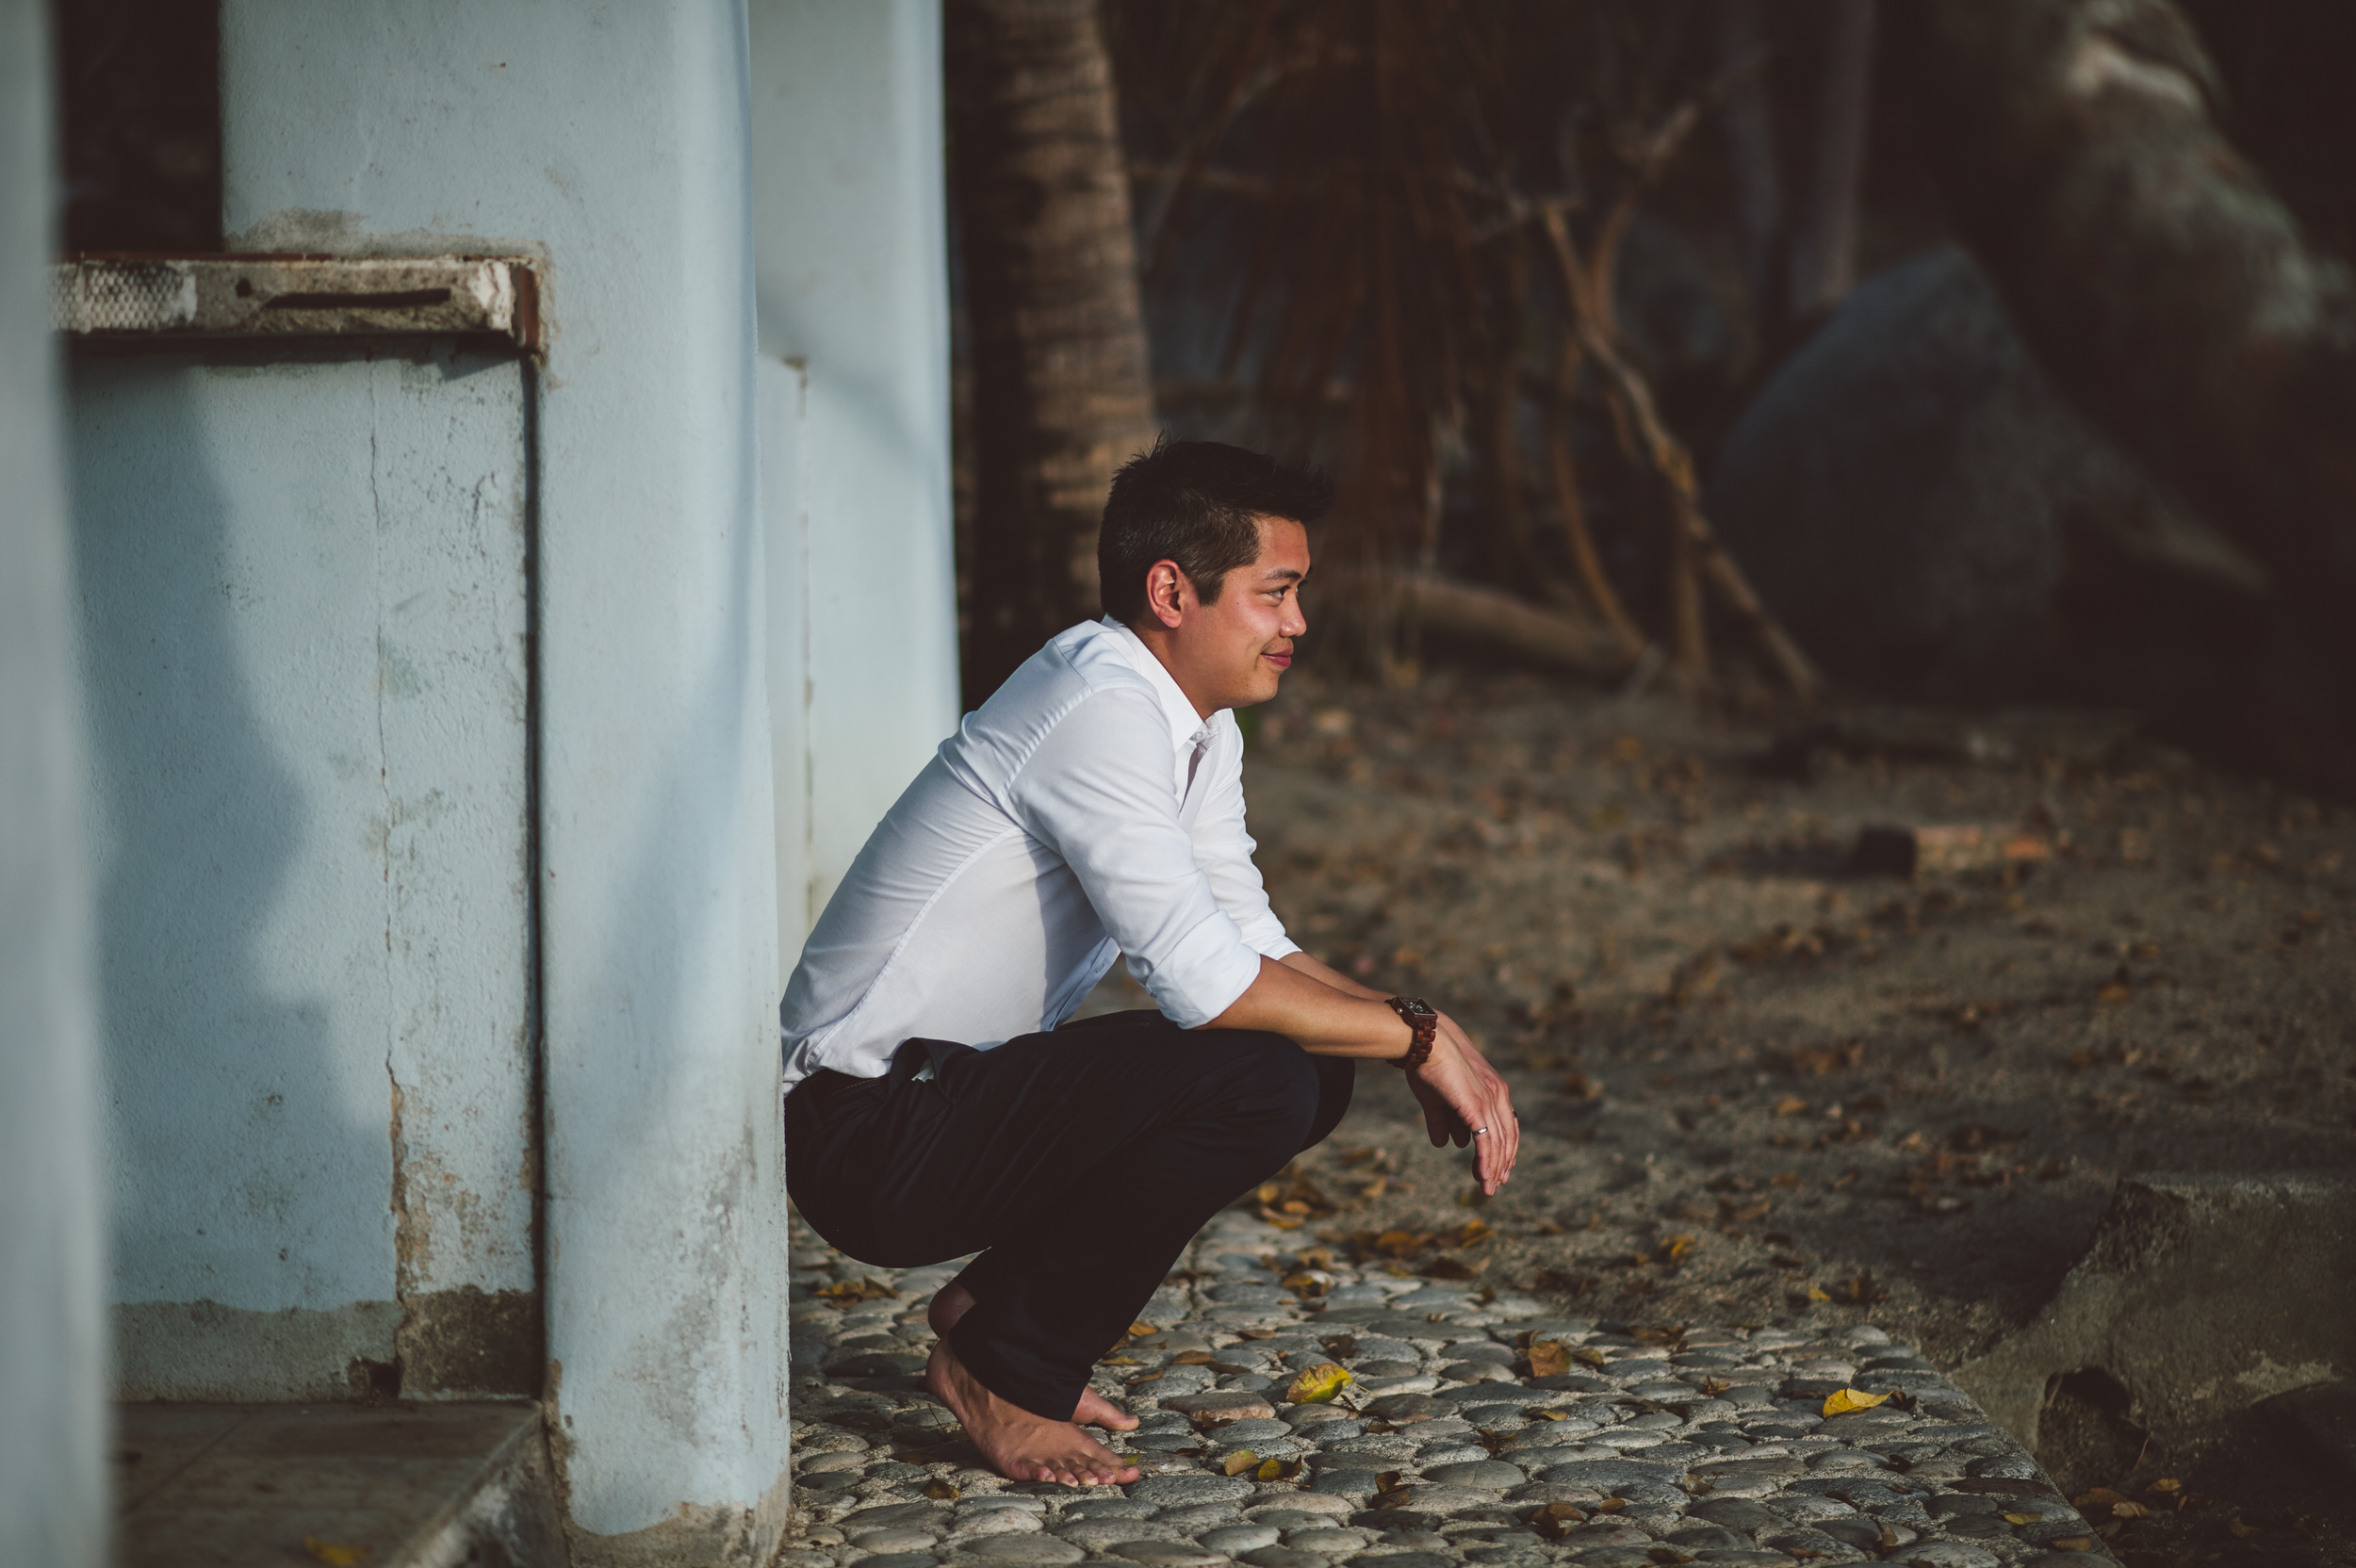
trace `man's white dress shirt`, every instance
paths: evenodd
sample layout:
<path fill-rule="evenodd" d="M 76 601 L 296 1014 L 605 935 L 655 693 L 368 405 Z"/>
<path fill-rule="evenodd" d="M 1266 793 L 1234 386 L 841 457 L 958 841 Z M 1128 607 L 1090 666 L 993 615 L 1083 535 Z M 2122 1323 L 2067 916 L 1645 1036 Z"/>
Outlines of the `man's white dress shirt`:
<path fill-rule="evenodd" d="M 781 1005 L 786 1086 L 824 1068 L 855 1076 L 881 1076 L 901 1040 L 917 1036 L 988 1048 L 1061 1023 L 1121 955 L 1165 1015 L 1189 1028 L 1223 1013 L 1256 979 L 1261 959 L 1298 951 L 1269 908 L 1246 831 L 1239 730 L 1229 710 L 1203 721 L 1166 669 L 1134 632 L 1109 618 L 1066 630 L 1024 663 L 940 749 L 872 834 L 807 940 Z"/>

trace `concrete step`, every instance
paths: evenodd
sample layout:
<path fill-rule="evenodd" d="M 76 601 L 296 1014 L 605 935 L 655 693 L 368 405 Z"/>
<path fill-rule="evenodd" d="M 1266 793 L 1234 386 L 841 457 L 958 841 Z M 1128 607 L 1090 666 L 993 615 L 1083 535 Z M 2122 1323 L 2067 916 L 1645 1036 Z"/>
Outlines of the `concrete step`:
<path fill-rule="evenodd" d="M 564 1568 L 567 1559 L 538 1405 L 525 1401 L 360 1406 L 155 1403 L 119 1406 L 114 1473 L 119 1511 L 118 1562 L 131 1568 Z"/>

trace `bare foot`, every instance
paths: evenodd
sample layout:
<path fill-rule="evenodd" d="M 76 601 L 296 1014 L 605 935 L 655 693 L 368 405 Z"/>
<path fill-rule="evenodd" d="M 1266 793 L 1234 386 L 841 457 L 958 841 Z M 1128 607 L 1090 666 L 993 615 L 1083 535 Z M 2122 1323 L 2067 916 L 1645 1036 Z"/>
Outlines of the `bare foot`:
<path fill-rule="evenodd" d="M 926 1370 L 927 1386 L 950 1407 L 990 1466 L 1010 1479 L 1088 1486 L 1126 1484 L 1138 1478 L 1140 1472 L 1120 1461 L 1069 1422 L 1050 1421 L 998 1397 L 970 1373 L 944 1339 L 934 1347 Z"/>
<path fill-rule="evenodd" d="M 1072 1417 L 1074 1424 L 1124 1431 L 1136 1429 L 1139 1424 L 1137 1418 L 1123 1412 L 1090 1388 L 1082 1393 Z M 960 1284 L 953 1282 L 935 1294 L 926 1319 L 938 1337 L 944 1339 L 952 1327 L 974 1305 L 975 1298 Z"/>

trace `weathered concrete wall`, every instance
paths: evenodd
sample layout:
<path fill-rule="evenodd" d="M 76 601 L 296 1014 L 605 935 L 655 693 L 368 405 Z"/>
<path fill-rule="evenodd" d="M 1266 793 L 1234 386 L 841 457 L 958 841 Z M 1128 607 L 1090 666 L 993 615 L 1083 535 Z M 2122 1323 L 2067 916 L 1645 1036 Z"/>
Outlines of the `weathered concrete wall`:
<path fill-rule="evenodd" d="M 756 363 L 761 516 L 767 560 L 768 684 L 773 772 L 780 972 L 790 973 L 816 911 L 811 906 L 812 872 L 811 760 L 810 746 L 810 516 L 807 492 L 809 382 L 805 366 L 762 352 Z"/>
<path fill-rule="evenodd" d="M 319 1399 L 360 1392 L 529 1392 L 536 1389 L 529 888 L 524 377 L 516 362 L 443 349 L 383 357 L 217 361 L 180 355 L 80 359 L 71 373 L 76 541 L 89 693 L 115 1218 L 119 1382 L 126 1397 Z M 483 1301 L 514 1301 L 503 1338 L 453 1359 L 442 1320 Z"/>
<path fill-rule="evenodd" d="M 535 412 L 535 628 L 548 1374 L 553 1428 L 578 1560 L 739 1560 L 764 1555 L 781 1525 L 785 1465 L 783 1198 L 775 1008 L 779 994 L 765 663 L 765 558 L 756 510 L 745 16 L 731 0 L 664 0 L 601 8 L 532 0 L 390 0 L 357 10 L 286 0 L 223 0 L 224 228 L 237 242 L 338 251 L 527 248 L 547 258 L 548 352 Z"/>
<path fill-rule="evenodd" d="M 108 1559 L 103 1315 L 104 1217 L 100 1196 L 89 886 L 77 794 L 82 735 L 73 645 L 71 572 L 55 408 L 57 389 L 42 270 L 52 242 L 53 162 L 46 8 L 36 0 L 0 0 L 0 1561 L 34 1568 L 99 1568 Z"/>
<path fill-rule="evenodd" d="M 809 380 L 810 877 L 813 919 L 884 812 L 955 726 L 959 714 L 950 491 L 948 314 L 940 0 L 752 0 L 752 185 L 762 351 L 807 364 Z"/>

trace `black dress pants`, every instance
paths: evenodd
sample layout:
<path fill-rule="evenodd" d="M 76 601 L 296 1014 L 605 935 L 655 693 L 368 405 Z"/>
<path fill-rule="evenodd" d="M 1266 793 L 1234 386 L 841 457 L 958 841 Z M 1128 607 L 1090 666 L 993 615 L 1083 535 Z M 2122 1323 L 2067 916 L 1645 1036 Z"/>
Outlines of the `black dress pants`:
<path fill-rule="evenodd" d="M 1350 1058 L 1311 1057 L 1284 1037 L 1251 1031 L 1186 1031 L 1151 1011 L 1121 1014 L 1016 1038 L 989 1051 L 919 1038 L 904 1043 L 886 1076 L 866 1080 L 823 1070 L 799 1083 L 785 1100 L 788 1188 L 804 1219 L 843 1253 L 881 1266 L 907 1268 L 980 1250 L 959 1278 L 976 1302 L 946 1337 L 962 1363 L 991 1392 L 1047 1419 L 1071 1419 L 1096 1360 L 1125 1332 L 1191 1238 L 1214 1214 L 1331 1133 L 1348 1108 L 1355 1065 Z"/>

